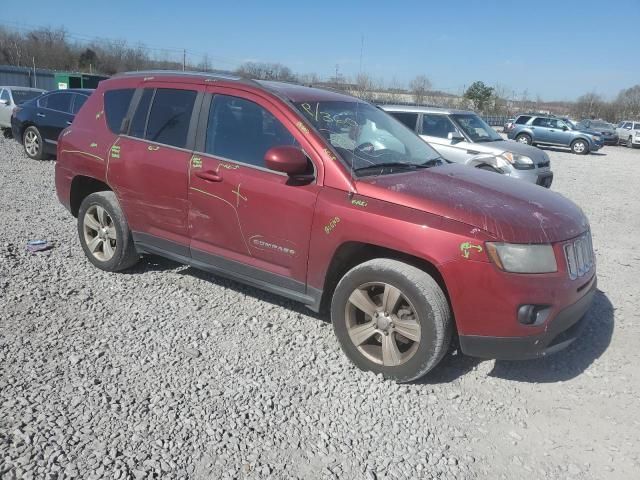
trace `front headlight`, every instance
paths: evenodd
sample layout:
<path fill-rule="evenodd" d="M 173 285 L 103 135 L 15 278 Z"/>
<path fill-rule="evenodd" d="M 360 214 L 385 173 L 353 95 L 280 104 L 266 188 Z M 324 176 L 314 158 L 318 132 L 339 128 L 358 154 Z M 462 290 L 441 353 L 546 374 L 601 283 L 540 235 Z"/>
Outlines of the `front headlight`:
<path fill-rule="evenodd" d="M 486 245 L 488 255 L 498 268 L 505 271 L 515 273 L 551 273 L 557 271 L 557 265 L 553 247 L 548 244 L 515 244 L 491 242 L 487 242 Z"/>
<path fill-rule="evenodd" d="M 595 141 L 600 141 L 601 139 L 601 137 L 597 135 L 593 135 L 595 136 L 593 137 Z"/>
<path fill-rule="evenodd" d="M 533 161 L 530 157 L 511 152 L 505 152 L 498 156 L 511 164 L 518 169 L 533 169 L 535 165 Z"/>

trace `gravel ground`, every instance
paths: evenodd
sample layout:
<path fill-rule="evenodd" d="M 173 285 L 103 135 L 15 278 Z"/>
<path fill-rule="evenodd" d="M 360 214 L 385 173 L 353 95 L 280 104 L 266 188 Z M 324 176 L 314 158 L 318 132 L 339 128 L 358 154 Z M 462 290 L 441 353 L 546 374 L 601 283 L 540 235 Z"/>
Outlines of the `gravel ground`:
<path fill-rule="evenodd" d="M 640 478 L 640 451 L 638 286 L 640 258 L 640 151 L 608 146 L 598 155 L 580 156 L 550 150 L 556 178 L 553 188 L 579 203 L 590 218 L 599 265 L 599 289 L 585 335 L 565 352 L 544 360 L 524 362 L 483 361 L 450 354 L 439 367 L 419 383 L 399 386 L 351 366 L 340 350 L 329 323 L 295 303 L 155 257 L 144 259 L 131 273 L 107 274 L 89 265 L 77 241 L 75 221 L 56 200 L 53 179 L 54 161 L 28 161 L 16 142 L 0 138 L 0 477 L 4 478 L 301 478 L 388 479 L 423 478 L 530 478 L 621 479 Z M 34 255 L 25 252 L 25 242 L 43 237 L 56 243 L 51 251 Z"/>

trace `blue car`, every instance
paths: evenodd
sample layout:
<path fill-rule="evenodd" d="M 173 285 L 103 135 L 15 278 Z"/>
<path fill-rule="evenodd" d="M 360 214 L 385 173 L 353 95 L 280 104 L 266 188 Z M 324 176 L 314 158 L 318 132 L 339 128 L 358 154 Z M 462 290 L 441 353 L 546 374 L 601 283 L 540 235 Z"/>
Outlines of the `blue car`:
<path fill-rule="evenodd" d="M 522 115 L 517 118 L 513 129 L 509 131 L 508 138 L 524 144 L 535 145 L 543 145 L 570 148 L 575 154 L 585 154 L 596 151 L 603 147 L 604 143 L 602 135 L 598 132 L 587 129 L 581 129 L 559 118 L 551 116 Z"/>

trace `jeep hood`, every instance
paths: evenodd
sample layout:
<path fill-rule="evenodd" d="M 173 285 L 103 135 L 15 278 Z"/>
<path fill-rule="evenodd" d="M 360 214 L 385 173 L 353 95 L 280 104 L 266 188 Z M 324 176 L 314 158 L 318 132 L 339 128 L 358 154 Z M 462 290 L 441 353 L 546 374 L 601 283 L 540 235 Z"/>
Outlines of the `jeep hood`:
<path fill-rule="evenodd" d="M 450 164 L 417 171 L 359 178 L 356 184 L 358 193 L 367 196 L 421 210 L 458 221 L 486 231 L 499 240 L 516 243 L 548 243 L 566 240 L 582 233 L 589 228 L 588 220 L 578 206 L 559 194 L 523 181 L 461 165 Z"/>

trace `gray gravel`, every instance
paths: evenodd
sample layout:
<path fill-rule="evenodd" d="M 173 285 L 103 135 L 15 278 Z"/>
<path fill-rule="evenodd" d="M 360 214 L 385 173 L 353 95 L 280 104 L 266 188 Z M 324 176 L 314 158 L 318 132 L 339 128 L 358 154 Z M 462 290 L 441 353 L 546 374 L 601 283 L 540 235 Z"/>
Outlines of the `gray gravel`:
<path fill-rule="evenodd" d="M 28 161 L 17 143 L 0 138 L 0 476 L 4 478 L 99 478 L 122 479 L 173 478 L 324 478 L 331 479 L 488 478 L 616 479 L 640 477 L 640 450 L 638 284 L 640 269 L 640 151 L 607 146 L 600 155 L 580 156 L 550 151 L 556 177 L 554 188 L 580 204 L 591 220 L 599 264 L 600 288 L 585 335 L 568 350 L 549 359 L 519 363 L 484 361 L 452 355 L 420 383 L 400 386 L 354 368 L 342 354 L 326 319 L 315 317 L 301 305 L 155 257 L 148 258 L 128 274 L 107 274 L 89 265 L 78 243 L 74 219 L 58 203 L 53 185 L 54 161 Z M 24 250 L 27 240 L 43 238 L 55 242 L 52 251 L 31 255 Z"/>

